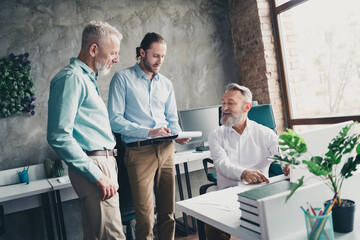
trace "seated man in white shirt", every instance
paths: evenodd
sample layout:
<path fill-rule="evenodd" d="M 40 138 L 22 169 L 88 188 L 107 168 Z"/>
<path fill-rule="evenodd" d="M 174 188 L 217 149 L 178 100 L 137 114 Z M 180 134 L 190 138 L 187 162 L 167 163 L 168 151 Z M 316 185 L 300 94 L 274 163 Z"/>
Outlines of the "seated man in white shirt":
<path fill-rule="evenodd" d="M 268 157 L 279 153 L 278 138 L 274 131 L 247 118 L 248 113 L 251 107 L 252 94 L 248 88 L 239 85 L 235 83 L 231 83 L 227 87 L 222 99 L 222 113 L 221 120 L 222 126 L 212 132 L 209 136 L 208 140 L 212 158 L 216 169 L 218 190 L 238 185 L 246 182 L 250 184 L 265 182 L 269 183 L 268 176 L 269 168 L 272 162 Z M 207 239 L 230 239 L 230 235 L 208 226 L 206 227 Z M 284 167 L 283 171 L 286 176 L 289 172 L 289 167 Z"/>

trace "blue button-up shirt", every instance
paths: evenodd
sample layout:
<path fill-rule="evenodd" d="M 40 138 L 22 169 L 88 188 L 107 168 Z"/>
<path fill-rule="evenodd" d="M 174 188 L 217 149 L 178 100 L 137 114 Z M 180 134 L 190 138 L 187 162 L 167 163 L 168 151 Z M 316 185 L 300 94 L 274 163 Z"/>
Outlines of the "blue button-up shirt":
<path fill-rule="evenodd" d="M 110 84 L 108 103 L 110 124 L 113 131 L 122 134 L 123 139 L 126 143 L 144 140 L 149 138 L 148 133 L 150 129 L 162 127 L 169 127 L 173 135 L 182 131 L 178 123 L 178 119 L 176 103 L 173 87 L 171 81 L 161 74 L 156 74 L 152 82 L 142 70 L 137 62 L 133 67 L 123 70 L 115 74 Z"/>
<path fill-rule="evenodd" d="M 102 171 L 96 165 L 84 152 L 84 150 L 91 151 L 95 150 L 112 149 L 116 143 L 112 134 L 108 117 L 106 106 L 99 93 L 97 86 L 97 75 L 93 70 L 80 60 L 76 58 L 72 58 L 69 65 L 60 70 L 52 80 L 50 86 L 50 92 L 48 104 L 48 127 L 47 138 L 49 143 L 55 151 L 67 164 L 71 170 L 86 177 L 92 182 L 98 181 L 103 175 Z"/>

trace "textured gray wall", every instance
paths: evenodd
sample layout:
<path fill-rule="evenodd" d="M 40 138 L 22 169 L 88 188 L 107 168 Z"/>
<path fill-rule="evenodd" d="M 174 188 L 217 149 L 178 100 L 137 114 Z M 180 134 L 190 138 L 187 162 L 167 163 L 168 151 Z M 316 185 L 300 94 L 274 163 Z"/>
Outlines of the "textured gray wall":
<path fill-rule="evenodd" d="M 147 32 L 154 31 L 163 35 L 168 44 L 167 56 L 161 72 L 173 81 L 179 110 L 219 104 L 225 85 L 230 82 L 237 81 L 237 77 L 227 5 L 227 1 L 221 0 L 117 0 L 98 1 L 94 0 L 64 0 L 60 1 L 42 0 L 33 1 L 27 0 L 2 0 L 0 11 L 0 38 L 2 45 L 0 49 L 0 58 L 11 53 L 17 54 L 29 52 L 32 69 L 31 74 L 34 81 L 37 94 L 36 105 L 36 114 L 32 117 L 23 115 L 0 119 L 0 170 L 40 163 L 47 157 L 56 158 L 55 154 L 49 147 L 46 140 L 47 112 L 47 104 L 50 80 L 60 69 L 68 63 L 70 58 L 77 55 L 80 49 L 81 32 L 86 24 L 92 19 L 106 21 L 118 28 L 124 36 L 121 46 L 120 55 L 120 63 L 114 65 L 111 73 L 98 81 L 103 99 L 107 103 L 108 86 L 112 76 L 115 72 L 133 65 L 135 61 L 135 49 Z"/>

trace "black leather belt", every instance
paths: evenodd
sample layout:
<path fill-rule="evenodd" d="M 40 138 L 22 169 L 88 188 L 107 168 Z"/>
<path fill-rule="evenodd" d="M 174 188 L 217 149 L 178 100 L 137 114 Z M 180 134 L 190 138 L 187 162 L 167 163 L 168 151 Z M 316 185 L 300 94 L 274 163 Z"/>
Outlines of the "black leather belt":
<path fill-rule="evenodd" d="M 117 155 L 117 149 L 110 149 L 106 150 L 101 150 L 89 151 L 85 151 L 85 153 L 89 156 L 112 156 L 116 157 Z"/>
<path fill-rule="evenodd" d="M 125 144 L 128 146 L 126 147 L 138 147 L 142 146 L 151 145 L 157 144 L 165 141 L 161 140 L 161 141 L 154 139 L 156 140 L 152 139 L 148 139 L 148 140 L 133 142 Z"/>

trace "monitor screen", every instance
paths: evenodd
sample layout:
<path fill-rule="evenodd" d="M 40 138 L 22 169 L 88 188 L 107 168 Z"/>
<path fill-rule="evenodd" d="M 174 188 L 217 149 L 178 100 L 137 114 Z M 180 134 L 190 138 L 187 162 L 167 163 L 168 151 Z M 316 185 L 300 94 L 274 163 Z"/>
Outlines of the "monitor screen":
<path fill-rule="evenodd" d="M 219 109 L 220 105 L 215 105 L 217 106 L 212 106 L 194 109 L 191 109 L 178 111 L 180 125 L 183 131 L 202 131 L 202 136 L 197 138 L 193 138 L 190 142 L 190 144 L 196 146 L 200 146 L 207 145 L 208 137 L 210 133 L 214 130 L 219 127 Z"/>

